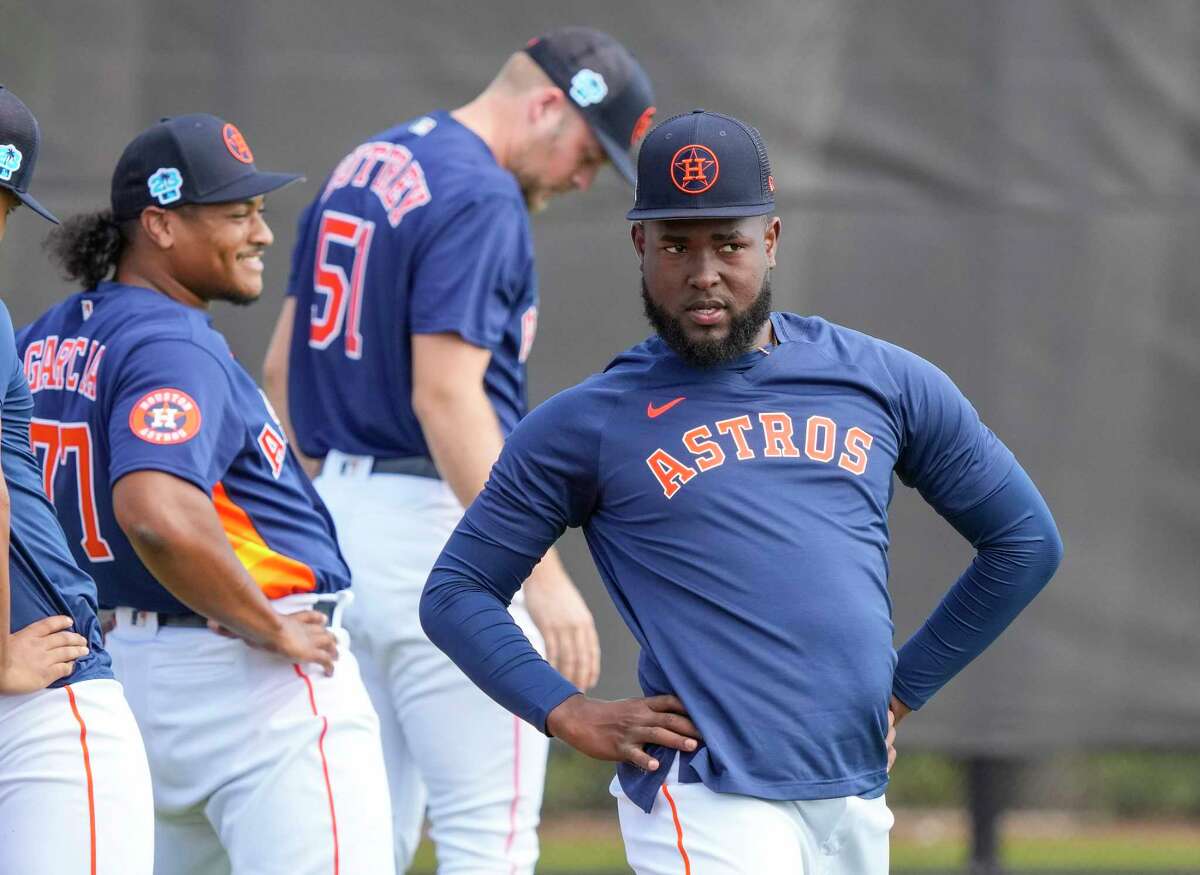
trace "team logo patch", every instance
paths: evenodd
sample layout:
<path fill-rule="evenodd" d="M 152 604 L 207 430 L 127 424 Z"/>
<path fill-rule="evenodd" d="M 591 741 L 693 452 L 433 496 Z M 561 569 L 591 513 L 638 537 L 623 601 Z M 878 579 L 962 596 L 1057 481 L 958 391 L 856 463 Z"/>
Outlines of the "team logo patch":
<path fill-rule="evenodd" d="M 599 103 L 608 95 L 608 87 L 602 75 L 588 68 L 582 68 L 572 78 L 569 93 L 573 100 L 581 107 L 585 107 Z"/>
<path fill-rule="evenodd" d="M 147 185 L 151 196 L 158 200 L 159 204 L 164 206 L 180 200 L 183 181 L 182 175 L 177 168 L 171 167 L 167 168 L 158 168 L 147 180 Z"/>
<path fill-rule="evenodd" d="M 0 180 L 8 181 L 20 169 L 23 158 L 22 152 L 13 144 L 0 145 Z"/>
<path fill-rule="evenodd" d="M 202 419 L 200 410 L 192 397 L 178 389 L 170 388 L 161 388 L 148 393 L 135 403 L 130 413 L 129 425 L 135 435 L 148 443 L 166 445 L 183 443 L 194 437 L 200 430 Z"/>
<path fill-rule="evenodd" d="M 635 145 L 647 132 L 651 126 L 656 110 L 655 106 L 649 106 L 638 118 L 633 128 L 630 139 L 630 146 Z"/>
<path fill-rule="evenodd" d="M 93 301 L 87 299 L 81 300 L 81 312 L 83 321 L 89 320 L 94 311 L 94 305 Z"/>
<path fill-rule="evenodd" d="M 714 185 L 719 176 L 719 162 L 714 152 L 706 146 L 697 144 L 689 144 L 679 149 L 672 158 L 670 169 L 672 182 L 678 190 L 690 195 L 697 195 L 707 191 Z"/>
<path fill-rule="evenodd" d="M 243 135 L 235 125 L 228 123 L 223 126 L 222 134 L 223 140 L 228 150 L 233 157 L 242 163 L 249 164 L 253 163 L 254 157 Z"/>

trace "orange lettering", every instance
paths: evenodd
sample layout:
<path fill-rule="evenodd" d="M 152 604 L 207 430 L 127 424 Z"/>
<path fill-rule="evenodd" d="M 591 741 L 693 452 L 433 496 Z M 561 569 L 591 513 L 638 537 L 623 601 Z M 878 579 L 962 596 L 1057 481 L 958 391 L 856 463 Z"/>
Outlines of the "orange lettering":
<path fill-rule="evenodd" d="M 750 448 L 744 434 L 751 428 L 751 423 L 748 415 L 743 415 L 738 417 L 722 420 L 715 423 L 718 433 L 732 436 L 736 447 L 736 459 L 741 460 L 754 459 L 754 453 Z"/>
<path fill-rule="evenodd" d="M 814 415 L 808 418 L 806 426 L 806 440 L 805 453 L 812 460 L 822 462 L 830 462 L 835 454 L 836 423 L 828 417 Z"/>
<path fill-rule="evenodd" d="M 660 448 L 655 450 L 645 461 L 662 487 L 665 496 L 669 499 L 685 484 L 697 474 L 695 470 L 677 460 L 664 450 Z"/>
<path fill-rule="evenodd" d="M 768 457 L 799 457 L 799 450 L 792 440 L 793 426 L 791 418 L 788 414 L 780 412 L 759 413 L 759 419 L 763 427 L 765 440 L 764 455 Z"/>
<path fill-rule="evenodd" d="M 848 432 L 845 439 L 845 450 L 838 459 L 838 466 L 856 475 L 862 475 L 866 469 L 868 458 L 867 452 L 873 443 L 873 437 L 863 430 L 857 427 L 852 427 Z"/>
<path fill-rule="evenodd" d="M 720 445 L 711 439 L 712 435 L 708 427 L 701 425 L 686 432 L 683 436 L 683 441 L 686 447 L 699 458 L 695 461 L 700 473 L 722 465 L 725 460 L 725 454 Z"/>

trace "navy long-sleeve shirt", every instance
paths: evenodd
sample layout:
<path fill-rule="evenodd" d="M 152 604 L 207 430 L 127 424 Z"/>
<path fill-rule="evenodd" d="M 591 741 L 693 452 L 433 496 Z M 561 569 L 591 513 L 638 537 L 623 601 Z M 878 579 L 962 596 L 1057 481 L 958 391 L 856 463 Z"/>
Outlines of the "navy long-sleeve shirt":
<path fill-rule="evenodd" d="M 886 785 L 887 707 L 891 693 L 916 709 L 989 644 L 1050 579 L 1062 552 L 1051 513 L 1024 471 L 944 373 L 910 352 L 816 318 L 777 313 L 771 316 L 778 344 L 768 355 L 757 350 L 723 366 L 701 370 L 687 366 L 656 337 L 627 351 L 600 374 L 546 402 L 516 427 L 488 481 L 440 556 L 422 596 L 421 618 L 428 636 L 496 701 L 543 730 L 550 710 L 578 691 L 535 652 L 504 609 L 529 572 L 567 526 L 582 526 L 601 577 L 641 650 L 638 679 L 646 696 L 672 692 L 682 700 L 705 740 L 699 751 L 683 755 L 681 780 L 700 780 L 712 789 L 777 800 L 880 794 Z M 896 656 L 887 583 L 888 508 L 896 474 L 976 546 L 977 556 L 932 615 Z M 654 775 L 623 765 L 618 773 L 628 796 L 648 810 L 675 752 L 650 747 L 663 766 Z"/>

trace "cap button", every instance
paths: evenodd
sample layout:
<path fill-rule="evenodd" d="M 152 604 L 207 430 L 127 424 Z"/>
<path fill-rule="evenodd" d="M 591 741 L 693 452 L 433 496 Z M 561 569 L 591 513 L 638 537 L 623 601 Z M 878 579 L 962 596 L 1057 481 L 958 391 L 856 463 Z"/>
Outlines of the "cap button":
<path fill-rule="evenodd" d="M 697 108 L 692 110 L 692 114 L 701 114 L 706 112 L 707 111 L 701 108 Z"/>

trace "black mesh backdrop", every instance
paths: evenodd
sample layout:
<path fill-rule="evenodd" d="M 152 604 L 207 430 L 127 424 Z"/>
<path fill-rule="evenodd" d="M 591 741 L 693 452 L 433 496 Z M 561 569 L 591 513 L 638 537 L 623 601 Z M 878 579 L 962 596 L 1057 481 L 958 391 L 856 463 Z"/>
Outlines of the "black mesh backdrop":
<path fill-rule="evenodd" d="M 780 307 L 818 313 L 909 347 L 946 368 L 1023 461 L 1047 496 L 1063 530 L 1068 558 L 1054 583 L 1003 639 L 905 727 L 906 744 L 978 752 L 1034 752 L 1052 747 L 1127 744 L 1195 747 L 1200 736 L 1200 682 L 1195 643 L 1200 618 L 1199 307 L 1194 287 L 1200 234 L 1200 7 L 1184 2 L 1103 3 L 1038 0 L 867 3 L 779 0 L 740 6 L 697 0 L 624 3 L 300 3 L 278 0 L 192 4 L 134 0 L 93 3 L 3 0 L 0 4 L 0 79 L 36 110 L 47 138 L 34 191 L 60 215 L 104 204 L 115 156 L 134 133 L 161 115 L 210 110 L 240 124 L 264 169 L 304 170 L 311 181 L 272 198 L 268 296 L 248 312 L 219 308 L 216 317 L 238 354 L 256 371 L 278 308 L 298 211 L 339 157 L 362 138 L 406 116 L 466 101 L 525 39 L 554 24 L 585 23 L 608 29 L 635 50 L 656 81 L 661 117 L 700 105 L 739 116 L 761 128 L 773 156 L 785 231 L 775 284 Z M 536 400 L 600 367 L 613 352 L 643 337 L 636 267 L 622 215 L 632 195 L 610 171 L 590 195 L 569 197 L 535 222 L 543 293 L 541 332 L 531 365 Z M 970 549 L 903 488 L 893 507 L 893 586 L 899 640 L 918 624 L 970 557 Z M 0 289 L 19 325 L 67 290 L 38 249 L 47 226 L 25 211 L 17 214 L 0 255 Z M 634 692 L 633 645 L 609 606 L 578 535 L 566 539 L 566 558 L 600 617 L 605 650 L 604 694 Z"/>

